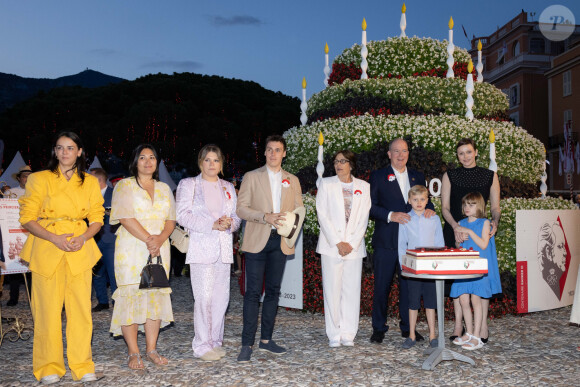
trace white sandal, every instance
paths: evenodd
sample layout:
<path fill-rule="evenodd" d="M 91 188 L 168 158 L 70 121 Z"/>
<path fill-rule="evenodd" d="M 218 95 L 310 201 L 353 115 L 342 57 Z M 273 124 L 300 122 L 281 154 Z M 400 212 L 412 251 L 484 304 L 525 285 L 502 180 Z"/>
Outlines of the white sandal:
<path fill-rule="evenodd" d="M 480 338 L 477 337 L 472 335 L 470 341 L 468 341 L 463 344 L 462 347 L 463 349 L 470 350 L 474 350 L 482 348 L 484 345 Z M 471 341 L 473 339 L 477 340 L 477 344 L 473 344 Z"/>
<path fill-rule="evenodd" d="M 460 346 L 461 346 L 469 342 L 474 336 L 473 336 L 469 333 L 465 332 L 467 333 L 464 334 L 468 336 L 468 340 L 464 341 L 461 336 L 456 338 L 453 340 L 453 344 Z"/>

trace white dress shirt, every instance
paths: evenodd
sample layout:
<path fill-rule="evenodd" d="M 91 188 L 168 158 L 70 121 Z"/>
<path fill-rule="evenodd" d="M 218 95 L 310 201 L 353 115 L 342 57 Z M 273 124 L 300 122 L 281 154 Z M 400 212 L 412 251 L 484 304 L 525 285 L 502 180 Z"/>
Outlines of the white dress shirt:
<path fill-rule="evenodd" d="M 393 168 L 395 176 L 401 190 L 405 203 L 409 202 L 408 201 L 408 193 L 410 189 L 410 184 L 408 176 L 408 171 L 406 167 L 405 168 L 404 172 L 400 172 L 394 168 Z M 391 218 L 392 210 L 388 215 L 388 222 L 391 222 Z"/>
<path fill-rule="evenodd" d="M 282 179 L 281 169 L 276 173 L 272 171 L 267 167 L 271 191 L 273 207 L 273 213 L 279 213 L 280 211 L 281 195 Z"/>
<path fill-rule="evenodd" d="M 268 174 L 270 185 L 272 198 L 273 208 L 273 213 L 279 213 L 280 211 L 281 195 L 282 179 L 281 168 L 277 173 L 273 172 L 270 168 L 266 167 Z M 272 226 L 272 229 L 276 229 L 276 227 Z"/>

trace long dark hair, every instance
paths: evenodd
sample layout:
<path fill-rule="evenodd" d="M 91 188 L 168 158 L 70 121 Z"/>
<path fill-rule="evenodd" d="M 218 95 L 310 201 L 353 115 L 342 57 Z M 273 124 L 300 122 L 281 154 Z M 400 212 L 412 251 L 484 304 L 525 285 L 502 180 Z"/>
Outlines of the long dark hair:
<path fill-rule="evenodd" d="M 156 150 L 153 145 L 149 144 L 139 144 L 133 151 L 131 157 L 131 161 L 129 165 L 129 171 L 131 176 L 135 177 L 137 184 L 141 187 L 138 180 L 138 167 L 137 167 L 140 154 L 144 149 L 150 149 L 152 152 L 157 162 L 156 164 L 156 168 L 152 176 L 154 180 L 159 181 L 159 165 L 160 161 Z"/>
<path fill-rule="evenodd" d="M 87 167 L 86 162 L 86 156 L 84 146 L 82 141 L 79 136 L 75 133 L 70 131 L 60 132 L 53 140 L 53 145 L 51 151 L 51 157 L 47 165 L 47 170 L 49 170 L 57 175 L 61 174 L 60 173 L 59 168 L 59 162 L 56 156 L 56 152 L 55 150 L 57 141 L 62 137 L 66 137 L 72 140 L 82 152 L 80 156 L 76 160 L 75 164 L 73 166 L 70 170 L 74 171 L 75 169 L 81 181 L 80 185 L 84 184 L 85 176 L 85 171 Z"/>

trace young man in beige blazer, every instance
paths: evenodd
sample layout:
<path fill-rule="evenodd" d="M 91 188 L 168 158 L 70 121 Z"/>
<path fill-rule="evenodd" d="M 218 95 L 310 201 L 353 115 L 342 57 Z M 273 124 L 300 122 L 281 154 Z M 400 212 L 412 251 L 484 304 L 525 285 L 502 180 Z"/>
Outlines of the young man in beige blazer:
<path fill-rule="evenodd" d="M 246 292 L 244 297 L 243 316 L 242 348 L 237 360 L 241 362 L 250 362 L 257 329 L 260 299 L 265 281 L 265 295 L 262 308 L 260 349 L 279 355 L 285 353 L 286 349 L 278 345 L 272 340 L 272 336 L 279 299 L 281 283 L 288 255 L 294 254 L 294 248 L 289 248 L 277 232 L 286 211 L 290 212 L 303 205 L 299 180 L 293 175 L 280 168 L 286 153 L 286 141 L 281 135 L 271 135 L 266 140 L 266 165 L 245 174 L 239 192 L 237 206 L 237 215 L 246 221 L 241 250 L 246 253 Z"/>

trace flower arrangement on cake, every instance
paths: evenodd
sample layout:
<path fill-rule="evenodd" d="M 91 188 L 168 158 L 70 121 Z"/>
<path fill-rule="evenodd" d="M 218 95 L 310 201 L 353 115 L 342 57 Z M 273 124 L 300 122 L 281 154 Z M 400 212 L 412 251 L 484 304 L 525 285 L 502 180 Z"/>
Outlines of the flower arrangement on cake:
<path fill-rule="evenodd" d="M 388 143 L 397 137 L 405 138 L 410 145 L 409 166 L 424 172 L 427 180 L 440 179 L 446 171 L 457 166 L 455 146 L 461 138 L 471 137 L 478 146 L 478 157 L 481 166 L 487 165 L 490 155 L 490 140 L 495 134 L 495 159 L 502 192 L 500 205 L 502 216 L 496 236 L 497 255 L 505 295 L 491 303 L 490 318 L 516 312 L 515 273 L 515 210 L 520 209 L 574 209 L 572 202 L 556 199 L 539 199 L 538 183 L 545 167 L 545 150 L 543 144 L 524 129 L 508 121 L 508 97 L 495 86 L 484 82 L 473 83 L 473 109 L 466 107 L 466 89 L 471 57 L 467 50 L 455 47 L 449 58 L 449 42 L 417 37 L 398 37 L 366 43 L 366 32 L 363 32 L 363 42 L 346 49 L 333 61 L 331 74 L 327 74 L 328 87 L 305 101 L 305 86 L 303 82 L 302 126 L 290 128 L 284 134 L 289 149 L 283 168 L 299 176 L 304 192 L 303 198 L 307 213 L 304 225 L 304 308 L 312 312 L 323 312 L 320 260 L 315 253 L 317 237 L 320 231 L 316 213 L 316 163 L 323 162 L 325 177 L 333 175 L 331 155 L 342 149 L 349 149 L 358 154 L 356 177 L 369 181 L 370 171 L 387 166 Z M 372 308 L 373 276 L 370 264 L 363 273 L 361 296 L 361 314 L 369 315 Z M 371 219 L 365 237 L 367 251 L 372 256 L 371 239 L 375 225 Z M 317 159 L 318 139 L 322 132 L 325 156 Z M 388 305 L 396 305 L 398 292 L 394 281 Z M 436 196 L 432 200 L 442 221 L 440 200 Z M 445 315 L 449 316 L 451 303 L 447 303 Z M 471 110 L 473 119 L 465 118 Z"/>

